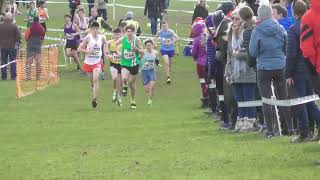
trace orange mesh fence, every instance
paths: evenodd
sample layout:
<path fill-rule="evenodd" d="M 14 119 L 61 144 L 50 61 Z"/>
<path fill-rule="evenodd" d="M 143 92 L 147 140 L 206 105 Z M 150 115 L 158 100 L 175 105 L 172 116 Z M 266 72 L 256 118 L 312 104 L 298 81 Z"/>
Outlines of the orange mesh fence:
<path fill-rule="evenodd" d="M 59 83 L 58 64 L 58 47 L 48 47 L 46 48 L 42 48 L 41 54 L 27 54 L 26 50 L 24 49 L 19 50 L 17 57 L 16 64 L 17 69 L 16 70 L 17 74 L 16 81 L 16 95 L 18 99 L 22 97 L 27 96 L 35 92 L 43 89 L 51 85 Z"/>

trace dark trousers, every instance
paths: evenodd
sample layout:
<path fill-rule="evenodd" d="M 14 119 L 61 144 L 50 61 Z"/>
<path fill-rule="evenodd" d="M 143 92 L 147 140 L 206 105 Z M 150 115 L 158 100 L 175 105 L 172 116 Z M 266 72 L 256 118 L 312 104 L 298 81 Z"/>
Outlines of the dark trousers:
<path fill-rule="evenodd" d="M 107 9 L 98 9 L 98 16 L 101 17 L 103 17 L 106 21 L 107 17 Z"/>
<path fill-rule="evenodd" d="M 87 3 L 89 3 L 88 7 L 89 9 L 89 18 L 91 15 L 91 10 L 94 6 L 94 0 L 87 0 Z"/>
<path fill-rule="evenodd" d="M 274 85 L 276 95 L 278 100 L 283 100 L 287 99 L 288 95 L 285 77 L 283 68 L 282 70 L 259 70 L 258 73 L 258 84 L 261 96 L 270 99 L 272 95 L 271 84 L 272 80 Z M 264 104 L 263 105 L 263 110 L 264 116 L 268 130 L 269 132 L 273 132 L 273 118 L 272 105 Z M 283 118 L 287 128 L 288 132 L 293 131 L 293 122 L 291 118 L 290 117 L 290 108 L 288 107 L 279 107 L 280 116 Z"/>
<path fill-rule="evenodd" d="M 7 64 L 9 58 L 9 62 L 14 61 L 16 58 L 17 50 L 13 48 L 2 48 L 1 51 L 1 65 Z M 10 66 L 10 70 L 11 78 L 13 81 L 16 77 L 16 63 L 11 63 Z M 2 74 L 1 78 L 2 80 L 6 80 L 7 78 L 7 67 L 3 67 L 5 68 L 1 68 L 1 74 Z"/>
<path fill-rule="evenodd" d="M 159 17 L 150 17 L 149 20 L 150 18 L 151 27 L 151 31 L 152 35 L 156 35 L 157 31 L 157 18 Z"/>
<path fill-rule="evenodd" d="M 235 98 L 237 102 L 251 101 L 255 100 L 255 92 L 256 84 L 254 83 L 235 83 L 233 84 L 234 90 Z M 252 119 L 252 118 L 256 118 L 256 107 L 238 107 L 239 111 L 238 114 L 239 118 L 244 118 L 246 117 Z"/>
<path fill-rule="evenodd" d="M 319 128 L 320 122 L 320 111 L 315 102 L 309 102 L 309 103 L 301 105 L 301 108 L 299 108 L 299 126 L 300 130 L 308 130 L 309 128 L 309 119 L 314 121 L 317 125 Z M 301 97 L 314 94 L 312 83 L 310 80 L 298 80 L 294 79 L 294 86 L 297 92 L 297 94 L 300 98 Z"/>

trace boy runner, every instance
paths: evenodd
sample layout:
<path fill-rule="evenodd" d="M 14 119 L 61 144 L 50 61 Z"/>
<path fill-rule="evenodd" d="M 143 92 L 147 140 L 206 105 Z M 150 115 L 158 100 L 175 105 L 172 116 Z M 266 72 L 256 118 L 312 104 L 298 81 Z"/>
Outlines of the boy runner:
<path fill-rule="evenodd" d="M 139 56 L 139 52 L 142 48 L 141 42 L 139 38 L 134 35 L 135 29 L 133 26 L 127 26 L 126 29 L 126 35 L 118 40 L 116 44 L 118 45 L 122 44 L 122 56 L 121 67 L 122 67 L 121 71 L 123 84 L 127 84 L 128 81 L 130 83 L 129 84 L 131 92 L 131 107 L 132 109 L 136 109 L 136 104 L 135 100 L 136 90 L 135 84 L 138 72 L 139 72 L 139 62 L 140 64 Z M 124 91 L 127 92 L 127 87 L 124 87 Z"/>
<path fill-rule="evenodd" d="M 152 105 L 152 99 L 154 95 L 155 85 L 156 78 L 155 69 L 155 65 L 159 63 L 159 53 L 155 50 L 154 49 L 154 43 L 151 39 L 147 39 L 144 43 L 147 49 L 146 50 L 142 50 L 141 55 L 142 53 L 141 66 L 142 72 L 141 70 L 142 76 L 143 84 L 146 92 L 149 98 L 147 103 L 148 105 Z"/>
<path fill-rule="evenodd" d="M 122 57 L 121 52 L 118 51 L 121 50 L 121 46 L 117 46 L 116 43 L 116 41 L 120 39 L 122 34 L 120 28 L 117 28 L 113 30 L 113 35 L 112 40 L 108 41 L 108 46 L 109 54 L 108 58 L 110 61 L 110 70 L 113 82 L 113 90 L 112 101 L 115 102 L 117 101 L 119 107 L 120 106 L 122 105 L 121 94 L 122 87 L 121 72 L 121 63 Z"/>
<path fill-rule="evenodd" d="M 99 23 L 95 22 L 92 22 L 91 27 L 91 33 L 86 36 L 83 41 L 80 45 L 78 49 L 78 51 L 82 52 L 85 54 L 85 58 L 83 66 L 83 70 L 89 75 L 93 94 L 92 106 L 94 109 L 97 105 L 97 98 L 99 90 L 99 76 L 101 72 L 101 57 L 103 53 L 103 52 L 108 52 L 107 49 L 107 44 L 106 40 L 103 35 L 99 34 Z M 102 46 L 106 49 L 103 51 Z"/>
<path fill-rule="evenodd" d="M 178 39 L 178 37 L 174 31 L 168 28 L 168 23 L 164 21 L 162 23 L 162 29 L 156 34 L 155 45 L 156 47 L 157 43 L 157 39 L 160 35 L 161 43 L 160 51 L 162 56 L 164 60 L 165 70 L 167 77 L 167 84 L 169 84 L 171 83 L 170 74 L 172 67 L 172 61 L 175 54 L 174 49 L 174 44 Z"/>

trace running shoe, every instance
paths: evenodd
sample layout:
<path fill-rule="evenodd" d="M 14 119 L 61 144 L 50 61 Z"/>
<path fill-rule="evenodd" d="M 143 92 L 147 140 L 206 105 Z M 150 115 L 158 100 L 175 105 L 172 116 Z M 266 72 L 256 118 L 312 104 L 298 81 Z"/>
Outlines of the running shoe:
<path fill-rule="evenodd" d="M 100 80 L 105 80 L 105 76 L 104 72 L 101 72 L 100 75 Z"/>
<path fill-rule="evenodd" d="M 123 91 L 122 94 L 125 98 L 127 95 L 128 91 L 128 87 L 123 87 Z"/>
<path fill-rule="evenodd" d="M 93 99 L 92 102 L 92 107 L 95 108 L 96 108 L 98 104 L 97 103 L 96 99 Z"/>
<path fill-rule="evenodd" d="M 114 90 L 112 97 L 112 102 L 116 102 L 117 98 L 117 95 L 115 91 Z"/>
<path fill-rule="evenodd" d="M 153 100 L 149 99 L 147 104 L 150 106 L 152 105 L 152 101 Z"/>
<path fill-rule="evenodd" d="M 77 71 L 81 71 L 80 65 L 77 65 Z"/>
<path fill-rule="evenodd" d="M 118 106 L 122 106 L 122 100 L 121 96 L 118 96 L 116 100 L 117 100 L 117 102 Z"/>
<path fill-rule="evenodd" d="M 131 103 L 131 107 L 132 109 L 136 109 L 136 104 L 133 100 Z"/>
<path fill-rule="evenodd" d="M 167 84 L 171 84 L 171 79 L 169 77 L 167 80 Z"/>

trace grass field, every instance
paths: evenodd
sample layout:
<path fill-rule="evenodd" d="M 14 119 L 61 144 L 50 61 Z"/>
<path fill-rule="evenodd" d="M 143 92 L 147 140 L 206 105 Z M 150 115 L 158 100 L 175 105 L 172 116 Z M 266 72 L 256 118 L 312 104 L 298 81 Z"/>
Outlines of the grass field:
<path fill-rule="evenodd" d="M 232 180 L 236 179 L 243 180 L 304 180 L 319 179 L 320 164 L 315 163 L 320 159 L 320 145 L 316 143 L 309 143 L 294 145 L 288 143 L 289 137 L 279 137 L 268 139 L 254 133 L 232 135 L 228 133 L 216 130 L 218 126 L 198 108 L 199 104 L 200 89 L 194 70 L 193 59 L 179 56 L 175 59 L 173 80 L 173 84 L 168 87 L 165 83 L 163 68 L 158 68 L 158 80 L 156 96 L 152 107 L 146 106 L 147 100 L 141 85 L 141 81 L 138 81 L 137 109 L 132 111 L 129 107 L 129 98 L 125 99 L 124 107 L 119 108 L 111 102 L 111 84 L 110 79 L 100 82 L 101 92 L 98 108 L 94 110 L 91 107 L 91 101 L 88 78 L 73 71 L 71 65 L 67 70 L 61 69 L 61 80 L 59 84 L 21 99 L 15 99 L 15 83 L 11 81 L 0 81 L 0 180 L 36 180 L 40 179 L 51 180 L 152 180 Z M 49 27 L 56 28 L 62 27 L 63 20 L 62 16 L 68 9 L 60 5 L 48 5 L 51 16 Z M 171 8 L 191 10 L 193 5 L 174 1 Z M 141 5 L 143 1 L 120 0 L 122 4 Z M 143 17 L 140 24 L 145 24 L 147 20 Z M 187 32 L 187 28 L 181 28 L 182 32 Z M 176 22 L 174 15 L 170 20 Z M 192 17 L 182 17 L 188 20 Z M 57 35 L 50 32 L 51 36 Z"/>

